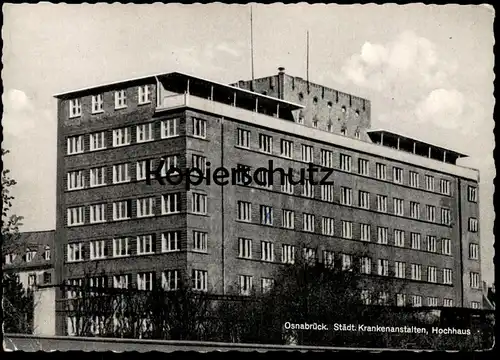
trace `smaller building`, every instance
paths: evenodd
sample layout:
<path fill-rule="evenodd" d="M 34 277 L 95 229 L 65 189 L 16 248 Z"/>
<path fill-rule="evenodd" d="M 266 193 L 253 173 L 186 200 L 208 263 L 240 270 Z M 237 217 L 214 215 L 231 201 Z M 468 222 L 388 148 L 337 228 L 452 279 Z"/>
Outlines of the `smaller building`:
<path fill-rule="evenodd" d="M 25 288 L 32 288 L 37 285 L 51 285 L 55 279 L 53 255 L 55 234 L 55 230 L 48 230 L 46 231 L 22 232 L 9 253 L 3 253 L 2 266 L 3 273 L 16 273 L 19 277 L 21 282 Z"/>

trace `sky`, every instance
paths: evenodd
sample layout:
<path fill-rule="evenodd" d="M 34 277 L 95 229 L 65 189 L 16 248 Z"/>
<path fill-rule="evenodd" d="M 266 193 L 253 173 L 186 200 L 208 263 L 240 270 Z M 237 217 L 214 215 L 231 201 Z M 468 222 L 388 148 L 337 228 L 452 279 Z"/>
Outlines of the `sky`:
<path fill-rule="evenodd" d="M 309 30 L 310 48 L 309 75 L 310 81 L 370 99 L 372 107 L 372 128 L 385 128 L 468 154 L 459 164 L 480 169 L 480 226 L 483 280 L 493 283 L 494 162 L 493 31 L 494 10 L 489 5 L 326 5 L 293 4 L 253 5 L 254 51 L 254 71 L 257 78 L 275 74 L 282 65 L 290 75 L 306 78 L 306 34 Z M 56 103 L 53 94 L 93 85 L 162 72 L 179 71 L 226 83 L 251 78 L 250 25 L 250 6 L 218 4 L 204 5 L 155 4 L 151 5 L 120 4 L 76 5 L 41 3 L 35 4 L 4 4 L 3 45 L 3 146 L 12 152 L 2 160 L 18 183 L 13 192 L 16 197 L 14 208 L 16 214 L 25 216 L 23 231 L 54 229 L 55 225 L 56 139 Z"/>

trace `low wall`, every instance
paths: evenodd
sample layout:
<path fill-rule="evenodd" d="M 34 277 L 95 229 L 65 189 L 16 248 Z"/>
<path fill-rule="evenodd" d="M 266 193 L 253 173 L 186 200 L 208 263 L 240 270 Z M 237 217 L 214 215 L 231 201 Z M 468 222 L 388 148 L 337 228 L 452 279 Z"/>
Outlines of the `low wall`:
<path fill-rule="evenodd" d="M 199 352 L 216 351 L 298 351 L 302 352 L 317 351 L 332 351 L 341 350 L 370 351 L 374 352 L 391 350 L 400 351 L 396 349 L 375 349 L 353 348 L 276 345 L 245 344 L 229 343 L 166 340 L 149 340 L 127 339 L 77 337 L 47 336 L 38 336 L 18 334 L 4 334 L 4 349 L 7 351 L 49 351 L 53 350 L 62 351 L 74 350 L 89 351 L 131 351 L 144 352 L 157 351 L 162 352 L 185 351 L 195 351 Z"/>

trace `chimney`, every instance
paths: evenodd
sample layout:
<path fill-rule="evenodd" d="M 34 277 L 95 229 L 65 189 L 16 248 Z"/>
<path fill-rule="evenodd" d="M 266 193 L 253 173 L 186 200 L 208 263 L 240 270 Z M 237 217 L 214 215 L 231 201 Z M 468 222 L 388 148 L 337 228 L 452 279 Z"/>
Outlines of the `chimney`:
<path fill-rule="evenodd" d="M 279 67 L 278 70 L 278 98 L 282 100 L 284 100 L 284 88 L 285 88 L 284 84 L 285 72 L 285 68 L 283 67 Z"/>

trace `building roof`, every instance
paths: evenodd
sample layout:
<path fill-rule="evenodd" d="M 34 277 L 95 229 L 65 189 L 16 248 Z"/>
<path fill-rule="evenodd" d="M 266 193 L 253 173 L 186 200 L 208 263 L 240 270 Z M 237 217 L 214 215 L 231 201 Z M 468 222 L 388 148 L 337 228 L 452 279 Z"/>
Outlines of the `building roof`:
<path fill-rule="evenodd" d="M 138 82 L 150 79 L 156 79 L 172 77 L 180 79 L 182 78 L 205 83 L 207 84 L 239 93 L 243 93 L 278 103 L 282 105 L 296 109 L 304 108 L 304 106 L 302 105 L 279 99 L 248 90 L 214 81 L 182 72 L 172 72 L 168 73 L 161 73 L 155 74 L 112 82 L 105 83 L 98 85 L 78 89 L 53 95 L 55 98 L 65 98 L 88 92 L 91 90 L 95 90 L 122 84 Z"/>
<path fill-rule="evenodd" d="M 429 143 L 430 142 L 423 141 L 411 136 L 400 133 L 398 133 L 384 129 L 378 129 L 374 130 L 367 130 L 367 134 L 376 134 L 380 135 L 382 134 L 397 138 L 417 143 L 418 144 L 437 149 L 442 151 L 446 151 L 447 153 L 455 155 L 457 158 L 468 157 L 468 155 L 459 152 L 455 150 Z"/>
<path fill-rule="evenodd" d="M 39 268 L 51 267 L 53 263 L 53 250 L 55 242 L 55 230 L 49 230 L 45 231 L 21 232 L 13 244 L 9 246 L 9 249 L 2 249 L 2 254 L 6 256 L 9 254 L 15 254 L 16 256 L 15 260 L 10 264 L 5 264 L 5 256 L 2 260 L 4 270 L 14 270 L 12 271 Z M 33 259 L 29 262 L 26 262 L 26 250 L 29 249 L 35 252 Z M 47 246 L 51 253 L 50 260 L 45 260 L 44 255 Z"/>

